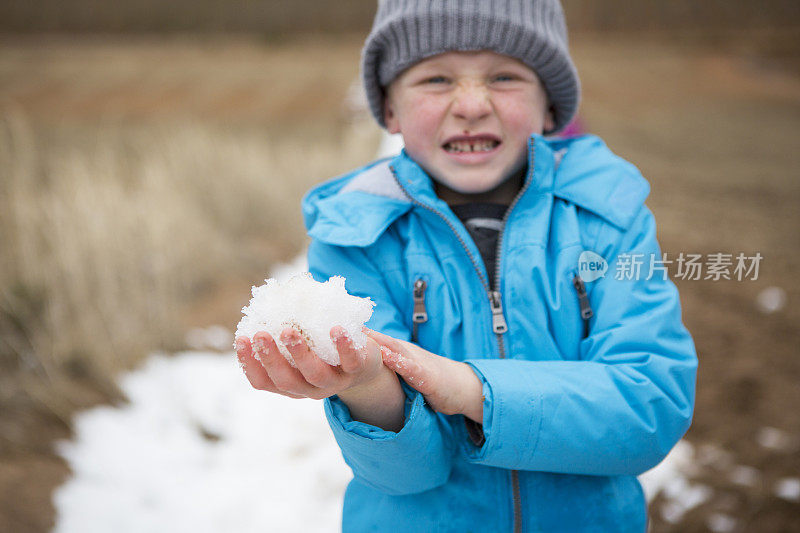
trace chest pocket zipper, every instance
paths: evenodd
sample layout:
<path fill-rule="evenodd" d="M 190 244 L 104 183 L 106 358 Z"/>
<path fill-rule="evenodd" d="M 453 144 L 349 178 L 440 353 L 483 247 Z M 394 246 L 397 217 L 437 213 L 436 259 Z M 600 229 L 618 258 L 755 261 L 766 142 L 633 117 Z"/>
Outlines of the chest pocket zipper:
<path fill-rule="evenodd" d="M 418 330 L 419 324 L 427 322 L 428 317 L 425 305 L 425 292 L 428 284 L 422 279 L 420 278 L 415 281 L 413 291 L 413 297 L 414 305 L 412 317 L 413 326 L 411 339 L 413 343 L 418 343 Z"/>

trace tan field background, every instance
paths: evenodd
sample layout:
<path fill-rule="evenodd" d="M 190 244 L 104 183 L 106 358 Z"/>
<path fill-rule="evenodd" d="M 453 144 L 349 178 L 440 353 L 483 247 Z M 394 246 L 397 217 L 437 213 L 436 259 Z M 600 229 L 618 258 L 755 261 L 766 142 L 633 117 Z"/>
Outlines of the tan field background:
<path fill-rule="evenodd" d="M 276 263 L 293 258 L 306 244 L 299 207 L 300 196 L 315 183 L 368 161 L 376 151 L 381 134 L 368 116 L 349 105 L 358 68 L 359 49 L 375 8 L 372 2 L 343 3 L 337 11 L 324 2 L 272 3 L 103 3 L 6 1 L 0 7 L 0 172 L 0 531 L 41 532 L 53 527 L 51 492 L 70 472 L 52 450 L 53 439 L 69 437 L 71 414 L 98 403 L 122 401 L 113 376 L 133 367 L 152 351 L 182 349 L 187 328 L 217 324 L 233 328 L 254 284 Z M 614 151 L 638 165 L 653 186 L 649 202 L 657 217 L 662 248 L 669 253 L 760 253 L 764 256 L 757 281 L 679 281 L 686 323 L 695 338 L 700 359 L 696 417 L 687 439 L 699 449 L 710 444 L 731 452 L 728 461 L 705 464 L 695 478 L 715 489 L 714 497 L 672 525 L 661 519 L 659 499 L 652 504 L 654 531 L 708 531 L 707 516 L 720 511 L 737 517 L 744 531 L 799 531 L 800 505 L 773 495 L 774 481 L 800 472 L 800 357 L 800 287 L 796 278 L 800 261 L 800 154 L 797 149 L 800 123 L 800 19 L 796 2 L 615 2 L 575 2 L 564 1 L 572 31 L 572 50 L 584 87 L 581 116 L 588 130 L 603 137 Z M 770 315 L 758 310 L 756 299 L 763 288 L 782 288 L 788 304 Z M 795 444 L 782 451 L 761 447 L 756 436 L 763 427 L 780 428 Z M 759 483 L 747 487 L 731 480 L 729 465 L 746 464 L 762 472 Z"/>

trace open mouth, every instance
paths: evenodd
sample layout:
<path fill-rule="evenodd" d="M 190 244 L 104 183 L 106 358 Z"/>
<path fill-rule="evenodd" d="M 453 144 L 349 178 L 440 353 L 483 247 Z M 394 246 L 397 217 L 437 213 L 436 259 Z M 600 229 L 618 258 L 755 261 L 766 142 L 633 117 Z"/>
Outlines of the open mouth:
<path fill-rule="evenodd" d="M 443 147 L 447 152 L 452 153 L 488 152 L 496 148 L 500 143 L 499 141 L 490 139 L 481 139 L 483 140 L 460 141 L 452 141 L 444 144 Z"/>

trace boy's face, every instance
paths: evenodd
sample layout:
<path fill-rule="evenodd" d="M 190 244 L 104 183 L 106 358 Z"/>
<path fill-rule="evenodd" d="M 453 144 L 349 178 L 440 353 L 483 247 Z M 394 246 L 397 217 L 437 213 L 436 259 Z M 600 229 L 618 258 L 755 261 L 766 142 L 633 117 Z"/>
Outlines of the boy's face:
<path fill-rule="evenodd" d="M 527 158 L 527 140 L 532 133 L 540 133 L 553 127 L 552 115 L 547 111 L 546 93 L 535 72 L 515 58 L 488 51 L 468 52 L 452 51 L 428 58 L 412 66 L 395 79 L 388 88 L 385 106 L 385 120 L 389 133 L 402 133 L 407 153 L 438 181 L 453 190 L 465 194 L 485 192 L 495 188 L 524 164 Z"/>

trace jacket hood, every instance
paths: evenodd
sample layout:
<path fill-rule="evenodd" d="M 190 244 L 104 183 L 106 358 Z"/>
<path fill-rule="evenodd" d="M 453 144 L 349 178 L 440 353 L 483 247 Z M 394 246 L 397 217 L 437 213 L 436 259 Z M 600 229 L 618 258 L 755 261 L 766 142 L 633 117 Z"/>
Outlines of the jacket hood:
<path fill-rule="evenodd" d="M 385 158 L 371 163 L 337 178 L 328 181 L 310 190 L 301 201 L 304 220 L 309 236 L 331 244 L 353 246 L 367 246 L 373 243 L 385 230 L 389 225 L 413 207 L 411 199 L 404 194 L 394 179 L 389 168 L 392 158 Z"/>
<path fill-rule="evenodd" d="M 379 160 L 317 186 L 306 194 L 302 202 L 304 219 L 309 236 L 330 244 L 348 246 L 367 246 L 375 242 L 391 223 L 411 209 L 415 202 L 429 205 L 436 200 L 431 180 L 422 168 L 403 150 L 398 156 Z M 635 166 L 612 153 L 600 138 L 590 135 L 567 139 L 548 139 L 533 134 L 529 140 L 529 167 L 532 163 L 535 171 L 527 176 L 532 180 L 525 194 L 549 193 L 591 212 L 623 230 L 628 228 L 649 194 L 649 185 Z"/>
<path fill-rule="evenodd" d="M 628 229 L 650 193 L 650 185 L 634 165 L 614 154 L 599 137 L 587 135 L 573 139 L 557 139 L 549 142 L 540 137 L 536 138 L 537 154 L 544 153 L 546 159 L 552 158 L 556 168 L 553 174 L 552 191 L 553 195 L 573 203 L 586 210 L 591 212 L 623 230 Z"/>

